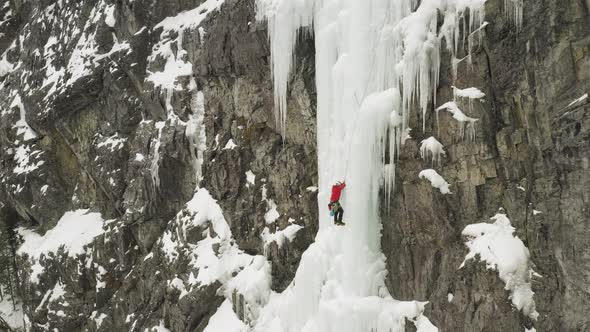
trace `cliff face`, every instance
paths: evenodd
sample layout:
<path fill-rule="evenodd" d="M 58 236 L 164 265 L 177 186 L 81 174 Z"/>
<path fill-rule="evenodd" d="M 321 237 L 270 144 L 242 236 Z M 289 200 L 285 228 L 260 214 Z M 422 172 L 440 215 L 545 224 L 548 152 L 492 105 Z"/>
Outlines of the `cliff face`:
<path fill-rule="evenodd" d="M 193 219 L 196 213 L 186 206 L 197 188 L 204 188 L 219 203 L 236 244 L 249 257 L 267 257 L 272 267 L 272 289 L 280 291 L 291 281 L 302 253 L 312 241 L 317 229 L 317 202 L 313 188 L 317 174 L 314 119 L 313 43 L 302 54 L 299 73 L 294 77 L 287 135 L 284 140 L 277 132 L 274 116 L 266 34 L 255 20 L 254 1 L 193 1 L 50 1 L 34 2 L 10 1 L 4 9 L 2 54 L 8 70 L 2 72 L 0 158 L 2 163 L 0 199 L 6 216 L 16 211 L 20 225 L 34 228 L 41 233 L 53 228 L 66 211 L 85 209 L 100 212 L 106 221 L 105 232 L 94 239 L 84 254 L 73 258 L 63 249 L 38 260 L 42 268 L 37 283 L 32 261 L 23 255 L 19 264 L 23 300 L 35 330 L 79 331 L 84 330 L 120 331 L 130 329 L 138 331 L 162 324 L 174 331 L 202 331 L 223 300 L 219 279 L 201 287 L 189 287 L 199 270 L 191 264 L 197 244 L 205 238 L 222 239 L 211 247 L 218 256 L 225 241 L 212 219 L 188 226 L 183 220 Z M 303 226 L 291 241 L 263 241 L 263 236 L 293 225 Z M 187 21 L 176 26 L 166 26 L 167 16 Z M 269 211 L 278 211 L 278 216 L 264 217 Z M 190 17 L 176 15 L 190 9 Z M 245 302 L 236 291 L 236 303 Z M 64 296 L 51 296 L 61 289 Z M 186 284 L 187 294 L 179 295 Z"/>
<path fill-rule="evenodd" d="M 256 20 L 255 0 L 98 1 L 10 1 L 0 9 L 0 159 L 0 220 L 49 234 L 66 212 L 87 209 L 102 214 L 105 229 L 78 255 L 70 255 L 66 248 L 34 258 L 24 252 L 19 258 L 20 295 L 34 331 L 143 331 L 160 325 L 174 331 L 203 331 L 225 298 L 231 298 L 236 315 L 247 323 L 256 317 L 256 308 L 266 302 L 237 286 L 240 274 L 269 271 L 273 278 L 255 286 L 281 292 L 292 280 L 303 252 L 312 243 L 318 227 L 317 170 L 314 43 L 309 36 L 298 41 L 296 70 L 290 82 L 286 131 L 283 139 L 275 121 L 266 26 Z M 504 15 L 501 1 L 489 0 L 485 10 L 490 23 L 472 55 L 472 65 L 460 64 L 455 83 L 448 54 L 443 60 L 437 101 L 453 100 L 452 86 L 480 88 L 487 97 L 470 105 L 468 114 L 478 119 L 474 141 L 462 136 L 449 115 L 427 116 L 425 132 L 417 115 L 411 121 L 412 133 L 401 152 L 395 195 L 382 206 L 383 235 L 381 244 L 388 263 L 388 286 L 394 298 L 430 301 L 426 314 L 441 331 L 521 331 L 534 325 L 539 331 L 581 331 L 590 329 L 590 254 L 588 246 L 588 161 L 590 157 L 588 99 L 569 104 L 590 90 L 590 28 L 588 4 L 582 1 L 524 1 L 524 26 L 519 32 Z M 502 206 L 530 252 L 534 270 L 541 276 L 531 279 L 539 316 L 536 322 L 514 309 L 498 273 L 473 260 L 460 267 L 467 252 L 461 232 L 468 224 L 488 221 Z M 418 179 L 418 172 L 433 165 L 420 159 L 420 141 L 434 134 L 445 145 L 446 155 L 437 169 L 451 185 L 452 195 L 444 195 Z M 218 273 L 205 282 L 203 275 L 213 266 Z"/>

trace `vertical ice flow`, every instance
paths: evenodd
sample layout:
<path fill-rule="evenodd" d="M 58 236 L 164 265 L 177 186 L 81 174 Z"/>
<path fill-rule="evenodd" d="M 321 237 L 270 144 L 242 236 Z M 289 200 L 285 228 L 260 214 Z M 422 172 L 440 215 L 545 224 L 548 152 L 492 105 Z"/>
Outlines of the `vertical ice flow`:
<path fill-rule="evenodd" d="M 274 85 L 276 119 L 284 133 L 286 124 L 287 92 L 298 33 L 314 31 L 316 47 L 317 135 L 319 178 L 320 229 L 315 241 L 303 255 L 293 283 L 282 293 L 273 294 L 254 325 L 254 331 L 298 332 L 303 331 L 402 331 L 407 317 L 421 331 L 437 331 L 422 313 L 426 302 L 398 301 L 392 298 L 385 286 L 386 267 L 380 244 L 379 192 L 382 187 L 389 196 L 393 189 L 397 151 L 408 131 L 409 113 L 412 108 L 420 108 L 422 121 L 434 99 L 439 78 L 440 50 L 444 40 L 454 59 L 461 42 L 467 40 L 469 52 L 475 39 L 487 24 L 484 20 L 484 0 L 257 0 L 258 19 L 267 21 L 271 51 L 271 66 Z M 348 182 L 342 198 L 346 227 L 332 226 L 327 208 L 331 186 L 335 181 L 344 179 Z M 453 69 L 462 61 L 455 58 Z M 467 31 L 459 32 L 461 26 Z"/>

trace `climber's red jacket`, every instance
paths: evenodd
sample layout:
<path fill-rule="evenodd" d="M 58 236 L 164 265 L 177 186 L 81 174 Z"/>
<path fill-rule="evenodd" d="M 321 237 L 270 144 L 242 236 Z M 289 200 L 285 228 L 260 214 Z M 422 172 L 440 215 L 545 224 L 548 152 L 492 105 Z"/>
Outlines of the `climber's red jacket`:
<path fill-rule="evenodd" d="M 344 182 L 338 185 L 338 184 L 333 185 L 332 190 L 330 201 L 330 202 L 334 202 L 339 200 L 341 195 L 342 190 L 343 190 L 346 185 Z"/>

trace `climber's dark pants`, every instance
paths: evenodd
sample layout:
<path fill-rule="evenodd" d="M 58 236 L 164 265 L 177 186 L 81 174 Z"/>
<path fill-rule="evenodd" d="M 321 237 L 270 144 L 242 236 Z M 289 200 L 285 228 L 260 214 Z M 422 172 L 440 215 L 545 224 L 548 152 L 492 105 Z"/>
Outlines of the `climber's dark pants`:
<path fill-rule="evenodd" d="M 338 208 L 334 211 L 334 222 L 337 223 L 341 223 L 343 218 L 343 209 L 339 203 L 335 203 L 338 204 Z"/>
<path fill-rule="evenodd" d="M 336 211 L 334 215 L 334 222 L 336 222 L 341 223 L 343 218 L 343 208 L 341 207 L 339 207 Z"/>

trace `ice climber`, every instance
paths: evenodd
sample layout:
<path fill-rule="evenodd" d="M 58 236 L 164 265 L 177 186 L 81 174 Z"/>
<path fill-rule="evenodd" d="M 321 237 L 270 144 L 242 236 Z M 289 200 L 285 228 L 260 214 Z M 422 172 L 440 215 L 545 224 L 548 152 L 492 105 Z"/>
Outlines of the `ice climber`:
<path fill-rule="evenodd" d="M 330 211 L 330 214 L 334 216 L 334 223 L 337 225 L 345 225 L 342 221 L 343 217 L 343 209 L 339 201 L 342 191 L 346 185 L 345 182 L 338 182 L 332 186 L 332 191 L 330 201 L 328 207 Z"/>

